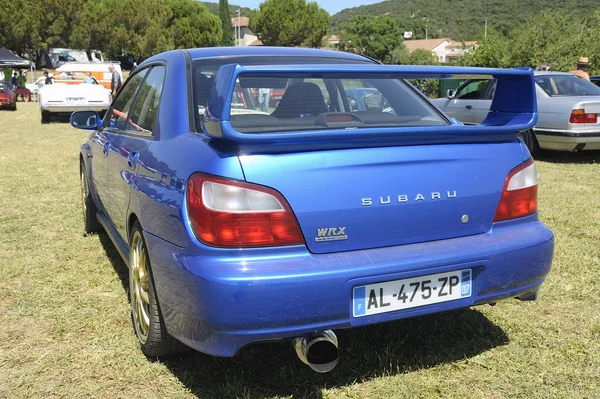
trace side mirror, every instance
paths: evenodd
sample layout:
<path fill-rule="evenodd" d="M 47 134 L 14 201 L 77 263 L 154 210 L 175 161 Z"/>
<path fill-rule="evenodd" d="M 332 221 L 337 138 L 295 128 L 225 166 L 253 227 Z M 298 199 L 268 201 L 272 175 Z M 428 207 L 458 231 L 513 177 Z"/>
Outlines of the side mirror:
<path fill-rule="evenodd" d="M 448 90 L 447 91 L 447 98 L 449 99 L 453 99 L 453 98 L 455 94 L 455 90 L 450 89 Z"/>
<path fill-rule="evenodd" d="M 103 122 L 99 115 L 96 111 L 85 110 L 83 111 L 76 111 L 71 114 L 70 122 L 73 127 L 80 129 L 93 130 L 97 128 L 102 127 Z"/>

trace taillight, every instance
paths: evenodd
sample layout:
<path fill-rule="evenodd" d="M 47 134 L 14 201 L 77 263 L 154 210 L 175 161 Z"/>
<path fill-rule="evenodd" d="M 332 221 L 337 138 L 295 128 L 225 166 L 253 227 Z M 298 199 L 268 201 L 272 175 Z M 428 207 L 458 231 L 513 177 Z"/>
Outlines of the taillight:
<path fill-rule="evenodd" d="M 518 218 L 534 214 L 537 210 L 537 177 L 536 168 L 532 158 L 509 172 L 504 185 L 501 198 L 494 218 L 494 222 Z"/>
<path fill-rule="evenodd" d="M 294 214 L 287 202 L 280 193 L 270 188 L 254 184 L 209 176 L 200 173 L 196 173 L 190 177 L 187 187 L 187 198 L 188 216 L 194 233 L 199 240 L 208 245 L 220 247 L 260 247 L 304 244 L 304 238 Z"/>
<path fill-rule="evenodd" d="M 575 109 L 571 111 L 569 122 L 574 124 L 583 123 L 597 123 L 597 114 L 595 113 L 587 113 L 582 109 Z"/>

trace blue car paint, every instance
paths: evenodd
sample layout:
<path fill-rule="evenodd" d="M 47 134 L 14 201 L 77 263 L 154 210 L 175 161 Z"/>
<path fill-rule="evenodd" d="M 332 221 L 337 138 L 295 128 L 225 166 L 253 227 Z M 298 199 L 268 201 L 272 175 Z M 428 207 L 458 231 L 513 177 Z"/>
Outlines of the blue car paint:
<path fill-rule="evenodd" d="M 497 144 L 492 147 L 488 144 L 470 144 L 387 147 L 305 152 L 290 154 L 247 155 L 240 157 L 247 181 L 277 188 L 290 204 L 304 233 L 308 249 L 314 253 L 338 252 L 437 240 L 464 235 L 478 234 L 490 230 L 500 197 L 503 183 L 510 170 L 522 161 L 520 149 L 514 142 Z M 348 239 L 324 242 L 315 242 L 318 229 L 345 226 Z M 372 204 L 364 207 L 361 200 L 369 197 Z M 468 214 L 469 223 L 461 223 L 462 214 Z M 432 199 L 432 193 L 440 193 L 440 198 Z M 308 201 L 307 194 L 317 194 Z M 397 197 L 406 195 L 402 203 Z"/>
<path fill-rule="evenodd" d="M 154 248 L 153 267 L 161 301 L 169 310 L 166 315 L 170 331 L 185 343 L 203 352 L 221 356 L 233 356 L 241 347 L 254 342 L 289 338 L 327 329 L 343 328 L 405 318 L 480 304 L 518 296 L 533 299 L 549 270 L 553 251 L 553 234 L 533 216 L 517 222 L 496 223 L 492 231 L 466 237 L 375 249 L 327 254 L 313 254 L 301 246 L 281 248 L 276 251 L 265 249 L 244 250 L 243 256 L 236 250 L 210 248 L 192 244 L 183 250 L 153 235 L 146 235 L 148 245 Z M 472 266 L 474 277 L 474 292 L 471 298 L 406 310 L 359 318 L 352 317 L 351 291 L 354 286 L 459 269 Z M 515 236 L 522 237 L 516 243 Z"/>
<path fill-rule="evenodd" d="M 167 63 L 167 84 L 164 89 L 154 138 L 140 152 L 135 171 L 127 171 L 122 162 L 115 163 L 111 179 L 129 187 L 127 220 L 113 221 L 108 217 L 97 186 L 101 180 L 94 178 L 90 188 L 99 211 L 99 218 L 124 258 L 128 263 L 128 236 L 133 218 L 140 220 L 148 247 L 157 293 L 169 333 L 188 345 L 205 353 L 221 356 L 233 356 L 241 347 L 256 342 L 286 339 L 325 329 L 346 328 L 464 307 L 518 296 L 524 299 L 534 299 L 551 265 L 554 244 L 553 235 L 534 215 L 511 221 L 490 223 L 491 208 L 474 209 L 478 226 L 466 236 L 376 247 L 375 240 L 360 250 L 360 237 L 368 241 L 376 229 L 369 227 L 357 233 L 357 239 L 339 246 L 336 242 L 322 252 L 308 240 L 315 238 L 307 233 L 322 218 L 317 207 L 337 205 L 324 199 L 332 182 L 338 196 L 345 190 L 345 216 L 360 218 L 360 198 L 387 194 L 387 189 L 380 193 L 375 183 L 353 177 L 352 170 L 361 173 L 357 156 L 363 150 L 347 145 L 320 143 L 323 148 L 332 148 L 322 154 L 303 152 L 297 146 L 293 154 L 285 154 L 289 146 L 281 143 L 259 144 L 254 147 L 219 144 L 203 133 L 194 133 L 189 75 L 186 71 L 186 59 L 248 55 L 308 55 L 365 59 L 351 54 L 302 49 L 257 49 L 234 48 L 173 51 L 152 57 L 139 67 L 155 62 Z M 277 171 L 299 172 L 323 197 L 310 196 L 316 203 L 305 202 L 289 183 L 283 190 L 302 224 L 309 224 L 305 231 L 306 245 L 273 248 L 229 249 L 213 248 L 200 243 L 192 232 L 186 213 L 185 194 L 188 177 L 197 171 L 233 179 L 272 183 L 275 188 L 285 180 Z M 516 133 L 498 132 L 473 138 L 473 130 L 461 131 L 446 138 L 431 129 L 431 138 L 407 135 L 401 145 L 396 138 L 383 139 L 364 154 L 387 159 L 398 174 L 406 164 L 418 174 L 420 165 L 427 165 L 420 179 L 407 177 L 411 185 L 426 182 L 419 190 L 442 190 L 436 184 L 456 185 L 468 191 L 472 182 L 487 181 L 481 195 L 498 198 L 507 172 L 528 158 L 527 150 L 516 138 Z M 470 298 L 360 318 L 352 317 L 351 289 L 358 285 L 462 269 L 471 267 L 473 274 L 473 294 Z M 90 161 L 102 152 L 107 136 L 95 131 L 81 148 L 82 158 L 90 176 L 102 175 Z M 458 170 L 461 165 L 468 169 L 467 177 L 436 173 L 446 165 Z M 531 115 L 523 117 L 519 109 L 508 109 L 515 125 L 531 122 Z M 405 215 L 415 224 L 421 217 L 412 205 Z M 125 139 L 121 150 L 113 153 L 123 159 L 132 149 Z M 486 165 L 482 162 L 493 153 L 494 161 Z M 385 161 L 373 168 L 384 173 Z M 452 212 L 452 205 L 447 201 L 444 212 Z M 260 163 L 276 163 L 272 169 Z M 343 182 L 336 179 L 339 173 L 345 176 Z"/>

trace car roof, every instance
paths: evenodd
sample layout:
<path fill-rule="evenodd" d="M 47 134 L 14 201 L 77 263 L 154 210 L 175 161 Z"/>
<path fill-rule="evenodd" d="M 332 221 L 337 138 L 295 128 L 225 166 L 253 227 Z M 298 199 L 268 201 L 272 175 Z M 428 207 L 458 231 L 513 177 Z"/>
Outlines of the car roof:
<path fill-rule="evenodd" d="M 300 56 L 325 57 L 351 59 L 363 61 L 369 60 L 369 58 L 355 54 L 341 51 L 306 48 L 284 47 L 258 46 L 240 46 L 236 47 L 221 47 L 186 49 L 192 59 L 223 57 L 248 56 Z"/>

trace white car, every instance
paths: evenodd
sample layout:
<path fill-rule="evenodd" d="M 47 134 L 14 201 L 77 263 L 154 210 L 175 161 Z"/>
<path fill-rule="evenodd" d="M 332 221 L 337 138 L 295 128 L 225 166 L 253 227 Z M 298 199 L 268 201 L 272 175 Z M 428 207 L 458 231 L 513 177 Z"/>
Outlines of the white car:
<path fill-rule="evenodd" d="M 52 113 L 70 113 L 80 110 L 90 110 L 102 112 L 108 109 L 112 100 L 111 92 L 102 85 L 81 83 L 77 84 L 56 83 L 51 85 L 45 85 L 40 88 L 38 92 L 38 102 L 41 112 L 41 119 L 42 123 L 46 123 L 50 122 Z"/>
<path fill-rule="evenodd" d="M 38 90 L 37 97 L 41 112 L 41 123 L 50 123 L 52 113 L 70 113 L 81 110 L 90 110 L 102 113 L 108 109 L 112 101 L 112 97 L 110 89 L 111 74 L 108 67 L 112 64 L 120 75 L 121 71 L 118 64 L 104 63 L 70 63 L 62 66 L 54 71 L 53 77 L 53 84 L 43 85 Z M 85 83 L 87 78 L 90 83 Z"/>

